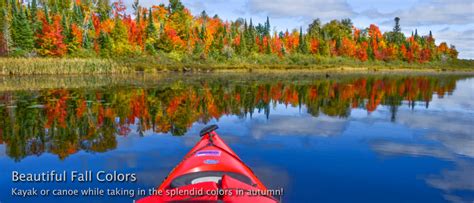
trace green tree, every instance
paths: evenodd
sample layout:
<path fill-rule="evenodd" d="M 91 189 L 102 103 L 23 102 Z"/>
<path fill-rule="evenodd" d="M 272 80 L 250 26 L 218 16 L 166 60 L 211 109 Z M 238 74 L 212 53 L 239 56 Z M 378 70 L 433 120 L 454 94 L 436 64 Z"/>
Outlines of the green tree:
<path fill-rule="evenodd" d="M 183 12 L 184 8 L 184 6 L 181 2 L 180 0 L 170 0 L 169 3 L 169 9 L 170 13 Z"/>
<path fill-rule="evenodd" d="M 404 34 L 401 31 L 400 23 L 400 19 L 399 17 L 395 17 L 394 19 L 395 23 L 393 30 L 394 31 L 384 33 L 384 37 L 387 42 L 395 44 L 398 46 L 399 46 L 404 43 L 406 39 L 405 38 Z"/>
<path fill-rule="evenodd" d="M 111 55 L 111 51 L 113 47 L 112 41 L 111 40 L 108 34 L 101 32 L 98 39 L 100 48 L 100 55 L 103 57 L 110 57 Z"/>
<path fill-rule="evenodd" d="M 149 53 L 154 54 L 156 51 L 155 46 L 156 48 L 156 44 L 158 41 L 158 35 L 156 27 L 153 21 L 153 17 L 151 8 L 150 7 L 148 17 L 147 26 L 145 31 L 146 37 L 145 44 L 145 48 Z"/>
<path fill-rule="evenodd" d="M 393 29 L 393 32 L 398 33 L 402 32 L 401 31 L 400 23 L 400 19 L 399 17 L 395 17 L 394 19 L 395 23 L 395 25 Z"/>
<path fill-rule="evenodd" d="M 305 54 L 308 52 L 308 46 L 306 40 L 304 36 L 302 27 L 300 27 L 299 40 L 298 52 Z"/>
<path fill-rule="evenodd" d="M 318 39 L 320 37 L 321 31 L 321 22 L 319 18 L 314 20 L 313 21 L 309 26 L 307 32 L 308 36 L 313 39 Z"/>
<path fill-rule="evenodd" d="M 97 3 L 97 11 L 102 21 L 108 19 L 110 17 L 111 13 L 111 5 L 110 0 L 98 0 Z"/>
<path fill-rule="evenodd" d="M 22 8 L 21 4 L 17 10 L 16 6 L 18 6 L 14 3 L 12 4 L 13 10 L 13 18 L 11 27 L 12 33 L 11 33 L 13 44 L 13 45 L 16 49 L 20 49 L 17 51 L 24 51 L 28 52 L 32 50 L 34 46 L 34 43 L 33 32 L 30 26 L 30 23 L 26 16 L 26 11 Z"/>
<path fill-rule="evenodd" d="M 1 0 L 0 1 L 0 56 L 3 56 L 8 54 L 9 49 L 11 42 L 10 27 L 9 29 L 10 20 L 8 15 L 9 13 L 7 12 L 8 8 L 7 1 Z"/>
<path fill-rule="evenodd" d="M 268 15 L 266 20 L 265 27 L 265 35 L 269 37 L 270 35 L 271 27 L 269 18 Z"/>

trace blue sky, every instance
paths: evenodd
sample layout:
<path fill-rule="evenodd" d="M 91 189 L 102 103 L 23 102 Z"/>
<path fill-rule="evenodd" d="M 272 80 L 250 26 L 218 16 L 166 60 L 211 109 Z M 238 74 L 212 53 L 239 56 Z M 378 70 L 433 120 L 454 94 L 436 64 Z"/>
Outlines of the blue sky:
<path fill-rule="evenodd" d="M 445 41 L 449 44 L 454 44 L 460 53 L 458 58 L 467 58 L 474 59 L 474 1 L 470 0 L 400 0 L 396 1 L 380 0 L 259 0 L 182 0 L 185 6 L 189 8 L 195 16 L 204 10 L 212 17 L 215 13 L 225 20 L 234 20 L 240 17 L 249 19 L 251 16 L 255 23 L 262 22 L 269 16 L 273 29 L 278 31 L 297 28 L 301 26 L 305 29 L 312 19 L 319 18 L 324 22 L 334 19 L 351 18 L 356 27 L 364 28 L 373 23 L 377 24 L 383 32 L 393 28 L 393 19 L 396 15 L 401 18 L 402 30 L 408 35 L 417 28 L 419 34 L 424 35 L 432 31 L 437 43 Z M 140 0 L 141 6 L 157 5 L 161 3 L 167 4 L 168 0 Z M 131 5 L 132 0 L 125 0 L 126 4 Z"/>

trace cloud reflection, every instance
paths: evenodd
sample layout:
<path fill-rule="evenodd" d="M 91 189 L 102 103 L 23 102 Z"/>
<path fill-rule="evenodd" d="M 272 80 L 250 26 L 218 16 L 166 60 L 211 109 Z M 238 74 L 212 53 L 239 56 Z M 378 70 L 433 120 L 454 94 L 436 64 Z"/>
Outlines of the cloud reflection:
<path fill-rule="evenodd" d="M 396 141 L 390 140 L 375 140 L 370 143 L 372 149 L 382 156 L 392 156 L 396 155 L 405 156 L 413 156 L 417 157 L 428 156 L 450 161 L 454 164 L 454 168 L 445 170 L 438 174 L 429 176 L 425 178 L 426 183 L 432 187 L 437 188 L 444 191 L 444 198 L 451 202 L 470 202 L 474 201 L 468 197 L 455 194 L 460 191 L 474 191 L 474 141 L 472 109 L 468 109 L 464 112 L 454 111 L 450 111 L 448 106 L 442 106 L 432 109 L 427 109 L 412 111 L 406 109 L 399 111 L 397 120 L 396 122 L 415 130 L 418 132 L 424 132 L 423 136 L 412 137 L 405 141 L 401 140 Z M 451 103 L 456 101 L 464 106 L 468 103 L 471 107 L 472 100 L 468 102 L 462 99 L 450 98 Z M 414 144 L 412 139 L 416 139 L 416 144 Z M 463 94 L 463 99 L 467 96 Z"/>
<path fill-rule="evenodd" d="M 309 136 L 316 136 L 327 137 L 339 135 L 345 130 L 348 124 L 348 121 L 344 119 L 326 116 L 322 115 L 318 117 L 306 116 L 277 115 L 276 115 L 270 117 L 269 121 L 256 122 L 251 125 L 253 125 L 251 131 L 252 135 L 257 139 L 262 137 L 266 135 L 273 135 L 284 136 L 288 135 Z"/>
<path fill-rule="evenodd" d="M 446 170 L 441 173 L 441 175 L 435 175 L 431 176 L 426 179 L 427 183 L 433 187 L 441 189 L 445 191 L 462 190 L 470 190 L 474 191 L 474 164 L 463 160 L 456 160 L 456 168 L 453 170 Z"/>
<path fill-rule="evenodd" d="M 398 122 L 411 128 L 416 129 L 429 129 L 430 132 L 427 133 L 426 138 L 431 141 L 435 141 L 441 144 L 447 148 L 446 150 L 452 153 L 469 157 L 474 159 L 474 141 L 473 120 L 471 116 L 458 113 L 448 112 L 417 112 L 415 113 L 411 112 L 403 111 L 398 113 Z"/>
<path fill-rule="evenodd" d="M 454 159 L 453 155 L 444 149 L 437 147 L 426 146 L 417 144 L 398 143 L 391 141 L 381 140 L 371 142 L 372 149 L 378 153 L 382 155 L 388 156 L 405 155 L 417 157 L 426 156 L 444 159 Z"/>

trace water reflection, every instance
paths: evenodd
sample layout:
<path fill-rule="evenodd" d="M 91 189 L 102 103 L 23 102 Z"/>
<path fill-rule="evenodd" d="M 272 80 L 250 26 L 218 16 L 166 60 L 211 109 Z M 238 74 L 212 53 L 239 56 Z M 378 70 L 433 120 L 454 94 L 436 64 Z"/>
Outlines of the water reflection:
<path fill-rule="evenodd" d="M 458 82 L 461 87 L 462 91 L 456 91 L 452 97 L 446 101 L 436 100 L 433 108 L 426 110 L 420 110 L 415 112 L 404 110 L 398 113 L 396 123 L 412 129 L 422 131 L 421 135 L 408 138 L 396 139 L 372 139 L 370 142 L 372 149 L 384 157 L 403 157 L 410 156 L 422 158 L 427 157 L 448 161 L 454 164 L 451 168 L 442 169 L 440 173 L 428 175 L 423 178 L 429 186 L 442 190 L 444 199 L 453 202 L 472 202 L 474 198 L 472 191 L 474 191 L 474 129 L 473 125 L 474 121 L 474 109 L 473 94 L 474 92 L 473 79 L 469 79 Z"/>
<path fill-rule="evenodd" d="M 286 80 L 273 80 L 270 76 L 259 80 L 228 80 L 205 78 L 189 84 L 183 79 L 174 80 L 154 87 L 126 86 L 117 85 L 101 88 L 51 89 L 32 91 L 10 91 L 0 93 L 0 143 L 7 145 L 6 154 L 17 161 L 29 155 L 37 155 L 48 152 L 58 155 L 62 159 L 80 150 L 96 152 L 104 152 L 117 147 L 116 136 L 127 136 L 133 130 L 141 135 L 148 130 L 158 133 L 170 133 L 177 136 L 185 134 L 188 128 L 195 122 L 207 123 L 212 119 L 218 119 L 224 115 L 236 115 L 240 117 L 252 116 L 254 109 L 265 114 L 268 119 L 272 108 L 279 104 L 295 107 L 303 107 L 313 118 L 274 116 L 271 127 L 263 125 L 253 130 L 256 137 L 263 136 L 271 130 L 281 134 L 287 131 L 308 130 L 300 134 L 316 134 L 327 136 L 339 134 L 344 124 L 342 118 L 350 116 L 352 108 L 362 108 L 371 113 L 380 105 L 389 106 L 392 121 L 397 120 L 398 109 L 404 102 L 413 109 L 417 101 L 428 107 L 433 95 L 441 98 L 455 90 L 456 81 L 464 77 L 454 75 L 432 76 L 374 76 L 343 77 L 331 79 L 312 78 L 298 81 Z M 419 120 L 427 120 L 415 117 L 403 117 L 414 120 L 402 120 L 401 122 L 414 123 Z M 301 128 L 300 125 L 313 125 L 313 128 Z M 466 149 L 468 153 L 472 153 L 472 149 Z M 317 117 L 324 113 L 324 117 Z M 454 126 L 462 128 L 466 126 Z"/>
<path fill-rule="evenodd" d="M 4 169 L 0 178 L 0 190 L 8 191 L 12 187 L 22 186 L 11 182 L 9 171 L 38 172 L 50 170 L 114 170 L 138 173 L 138 183 L 117 185 L 126 188 L 155 187 L 197 141 L 199 130 L 209 122 L 220 125 L 219 132 L 226 141 L 270 188 L 285 188 L 284 202 L 472 202 L 474 198 L 474 136 L 472 124 L 474 120 L 474 77 L 458 75 L 405 75 L 399 74 L 377 75 L 331 75 L 328 79 L 323 75 L 302 74 L 285 76 L 252 74 L 248 75 L 200 75 L 152 78 L 145 77 L 120 79 L 102 76 L 98 79 L 62 79 L 56 83 L 47 84 L 48 79 L 35 79 L 31 84 L 22 79 L 4 80 L 0 90 L 0 164 Z M 7 202 L 29 201 L 50 202 L 57 199 L 19 199 L 5 194 L 1 199 Z M 88 187 L 104 185 L 65 183 L 62 187 Z M 92 197 L 86 202 L 100 202 L 106 200 Z M 63 198 L 68 202 L 79 202 L 83 199 Z M 117 202 L 131 202 L 130 198 L 123 198 Z M 24 187 L 39 187 L 36 183 Z M 70 81 L 72 86 L 62 85 Z M 49 188 L 57 185 L 43 185 Z"/>

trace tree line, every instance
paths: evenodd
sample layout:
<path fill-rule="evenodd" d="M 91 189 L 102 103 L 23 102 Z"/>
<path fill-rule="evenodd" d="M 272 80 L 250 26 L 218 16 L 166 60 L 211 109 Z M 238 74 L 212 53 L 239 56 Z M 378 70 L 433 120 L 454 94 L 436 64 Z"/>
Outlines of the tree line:
<path fill-rule="evenodd" d="M 422 36 L 416 31 L 407 37 L 401 32 L 400 18 L 395 17 L 393 30 L 383 33 L 372 23 L 368 28 L 360 29 L 355 27 L 350 19 L 334 20 L 323 24 L 319 19 L 315 19 L 306 30 L 300 29 L 281 31 L 272 30 L 269 17 L 263 24 L 240 18 L 234 21 L 224 21 L 216 15 L 211 17 L 204 11 L 195 17 L 179 0 L 170 0 L 168 5 L 161 4 L 147 8 L 140 6 L 139 0 L 134 0 L 131 10 L 127 9 L 122 0 L 111 2 L 107 0 L 32 0 L 26 3 L 21 0 L 0 0 L 0 56 L 85 57 L 101 57 L 155 55 L 161 53 L 169 53 L 177 55 L 189 55 L 204 59 L 210 57 L 220 60 L 225 60 L 237 56 L 243 57 L 256 54 L 284 56 L 296 54 L 312 55 L 326 57 L 347 57 L 361 60 L 398 61 L 414 62 L 445 61 L 457 59 L 458 52 L 455 47 L 444 42 L 436 44 L 432 33 Z"/>

